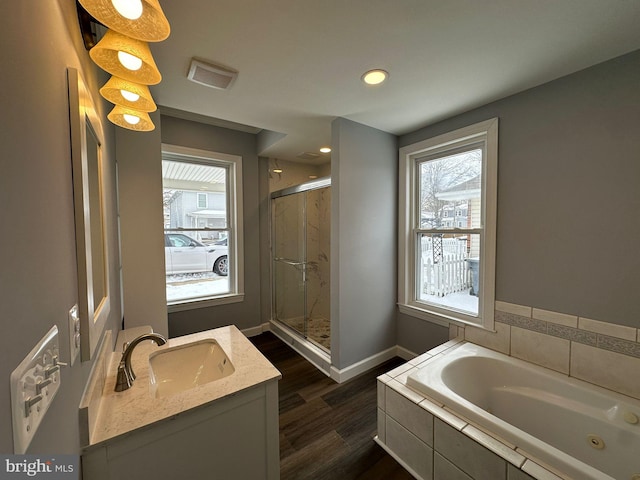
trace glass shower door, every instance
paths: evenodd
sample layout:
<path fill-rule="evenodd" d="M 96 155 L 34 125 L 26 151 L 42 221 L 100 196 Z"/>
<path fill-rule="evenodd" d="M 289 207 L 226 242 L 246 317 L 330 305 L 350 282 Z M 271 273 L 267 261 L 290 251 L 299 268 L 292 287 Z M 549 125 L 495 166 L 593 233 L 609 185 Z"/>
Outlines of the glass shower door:
<path fill-rule="evenodd" d="M 325 187 L 306 191 L 306 241 L 305 245 L 306 255 L 305 273 L 306 277 L 306 311 L 307 325 L 306 336 L 310 341 L 330 351 L 330 231 L 330 217 L 331 195 L 330 187 Z"/>
<path fill-rule="evenodd" d="M 273 251 L 274 283 L 277 287 L 274 293 L 274 314 L 276 319 L 305 336 L 307 331 L 306 302 L 306 219 L 306 198 L 304 194 L 297 194 L 275 198 L 272 205 L 273 211 Z"/>

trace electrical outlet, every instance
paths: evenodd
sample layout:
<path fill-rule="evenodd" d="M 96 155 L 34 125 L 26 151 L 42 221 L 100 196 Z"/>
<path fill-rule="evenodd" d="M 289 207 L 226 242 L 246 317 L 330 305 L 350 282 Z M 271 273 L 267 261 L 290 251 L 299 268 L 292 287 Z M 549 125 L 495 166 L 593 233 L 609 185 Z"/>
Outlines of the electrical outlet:
<path fill-rule="evenodd" d="M 58 328 L 54 325 L 11 374 L 11 394 L 14 446 L 14 453 L 19 454 L 25 453 L 41 421 L 53 400 L 61 384 L 60 367 L 65 365 L 58 361 L 59 357 Z"/>
<path fill-rule="evenodd" d="M 69 325 L 70 360 L 69 361 L 70 365 L 73 365 L 80 351 L 81 340 L 80 339 L 80 323 L 78 306 L 76 303 L 70 310 L 68 315 Z"/>

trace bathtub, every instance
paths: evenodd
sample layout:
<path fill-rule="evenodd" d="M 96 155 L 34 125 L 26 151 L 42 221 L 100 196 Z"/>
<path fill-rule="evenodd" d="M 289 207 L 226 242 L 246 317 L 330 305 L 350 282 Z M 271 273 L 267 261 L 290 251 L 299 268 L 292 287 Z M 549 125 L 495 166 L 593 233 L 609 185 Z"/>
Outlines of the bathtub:
<path fill-rule="evenodd" d="M 470 343 L 463 343 L 448 353 L 432 360 L 406 378 L 408 386 L 440 402 L 450 409 L 542 461 L 568 477 L 579 480 L 640 480 L 640 401 L 598 387 Z"/>

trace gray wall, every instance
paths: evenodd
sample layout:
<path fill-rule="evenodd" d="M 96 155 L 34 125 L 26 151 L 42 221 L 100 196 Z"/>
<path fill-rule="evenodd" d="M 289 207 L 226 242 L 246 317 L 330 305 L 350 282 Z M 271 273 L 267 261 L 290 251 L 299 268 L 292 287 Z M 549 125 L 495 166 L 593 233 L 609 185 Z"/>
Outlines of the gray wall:
<path fill-rule="evenodd" d="M 2 231 L 0 238 L 0 319 L 3 330 L 0 340 L 2 389 L 0 395 L 0 453 L 13 453 L 9 380 L 12 371 L 54 324 L 58 325 L 61 360 L 69 362 L 68 310 L 78 301 L 76 264 L 68 96 L 66 73 L 67 66 L 77 68 L 91 90 L 101 118 L 106 119 L 106 107 L 98 94 L 99 85 L 107 79 L 98 77 L 98 70 L 91 62 L 81 43 L 74 0 L 0 2 L 0 16 L 5 19 L 0 34 L 0 62 L 3 66 L 0 111 L 1 116 L 0 143 L 2 150 L 0 181 L 0 223 Z M 61 372 L 62 384 L 27 453 L 70 454 L 79 452 L 78 405 L 92 364 L 78 359 L 73 367 L 64 367 Z M 111 313 L 106 328 L 117 330 L 121 317 L 117 241 L 115 234 L 115 172 L 113 126 L 103 119 L 105 144 L 104 157 L 108 166 L 105 181 L 108 197 L 107 208 L 111 265 L 110 266 Z"/>
<path fill-rule="evenodd" d="M 154 331 L 164 335 L 169 334 L 166 298 L 166 281 L 164 260 L 164 249 L 162 200 L 161 128 L 160 116 L 156 111 L 151 118 L 157 128 L 150 132 L 139 132 L 118 128 L 116 132 L 116 152 L 118 163 L 118 184 L 120 215 L 124 324 L 125 328 L 150 325 Z"/>
<path fill-rule="evenodd" d="M 395 308 L 397 293 L 397 147 L 395 136 L 339 117 L 332 124 L 332 156 L 331 167 L 332 183 L 331 258 L 331 346 L 332 364 L 340 370 L 380 352 L 396 344 Z"/>
<path fill-rule="evenodd" d="M 455 129 L 494 117 L 500 118 L 496 298 L 503 301 L 586 317 L 627 326 L 640 327 L 636 301 L 640 284 L 640 258 L 638 251 L 640 235 L 640 91 L 640 50 L 488 105 L 401 137 L 399 143 L 404 146 Z M 403 343 L 413 336 L 413 328 L 400 316 Z"/>
<path fill-rule="evenodd" d="M 398 312 L 396 317 L 397 327 L 397 344 L 410 352 L 417 354 L 427 351 L 436 346 L 446 342 L 449 338 L 449 329 L 438 324 L 433 323 Z"/>
<path fill-rule="evenodd" d="M 271 252 L 270 248 L 271 236 L 270 228 L 271 222 L 270 218 L 271 214 L 270 205 L 270 178 L 269 174 L 270 160 L 266 157 L 259 157 L 259 207 L 260 229 L 260 283 L 261 287 L 260 296 L 260 323 L 264 324 L 269 322 L 272 316 L 271 307 Z"/>
<path fill-rule="evenodd" d="M 177 312 L 169 314 L 169 330 L 172 337 L 232 324 L 241 329 L 256 327 L 261 324 L 261 289 L 260 280 L 261 274 L 260 251 L 261 246 L 260 235 L 260 198 L 259 163 L 256 151 L 256 135 L 162 115 L 162 143 L 200 149 L 241 156 L 243 165 L 244 239 L 244 266 L 245 297 L 244 302 Z"/>

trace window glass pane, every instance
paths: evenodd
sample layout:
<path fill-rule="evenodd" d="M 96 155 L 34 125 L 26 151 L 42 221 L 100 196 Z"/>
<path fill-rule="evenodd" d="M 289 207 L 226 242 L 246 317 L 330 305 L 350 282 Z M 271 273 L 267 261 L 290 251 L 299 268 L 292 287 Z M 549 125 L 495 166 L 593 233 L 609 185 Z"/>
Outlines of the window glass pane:
<path fill-rule="evenodd" d="M 165 232 L 165 250 L 166 284 L 167 301 L 171 302 L 230 293 L 228 248 L 226 239 L 207 243 L 196 240 L 199 232 L 183 231 L 185 232 Z"/>
<path fill-rule="evenodd" d="M 481 186 L 482 152 L 479 148 L 431 160 L 417 160 L 418 176 L 419 210 L 418 228 L 444 230 L 456 228 L 479 228 L 481 224 Z"/>
<path fill-rule="evenodd" d="M 168 303 L 204 298 L 231 293 L 228 240 L 230 233 L 227 210 L 228 170 L 224 167 L 179 161 L 163 160 L 163 196 L 166 290 Z"/>
<path fill-rule="evenodd" d="M 417 238 L 418 244 L 417 277 L 418 281 L 416 294 L 417 300 L 435 305 L 439 307 L 454 309 L 477 317 L 478 312 L 480 235 L 428 234 L 419 234 Z"/>
<path fill-rule="evenodd" d="M 227 228 L 227 180 L 228 174 L 227 169 L 223 167 L 184 162 L 163 160 L 163 199 L 165 228 Z"/>
<path fill-rule="evenodd" d="M 208 194 L 206 193 L 198 193 L 197 196 L 197 201 L 198 207 L 199 209 L 203 209 L 208 207 Z"/>

